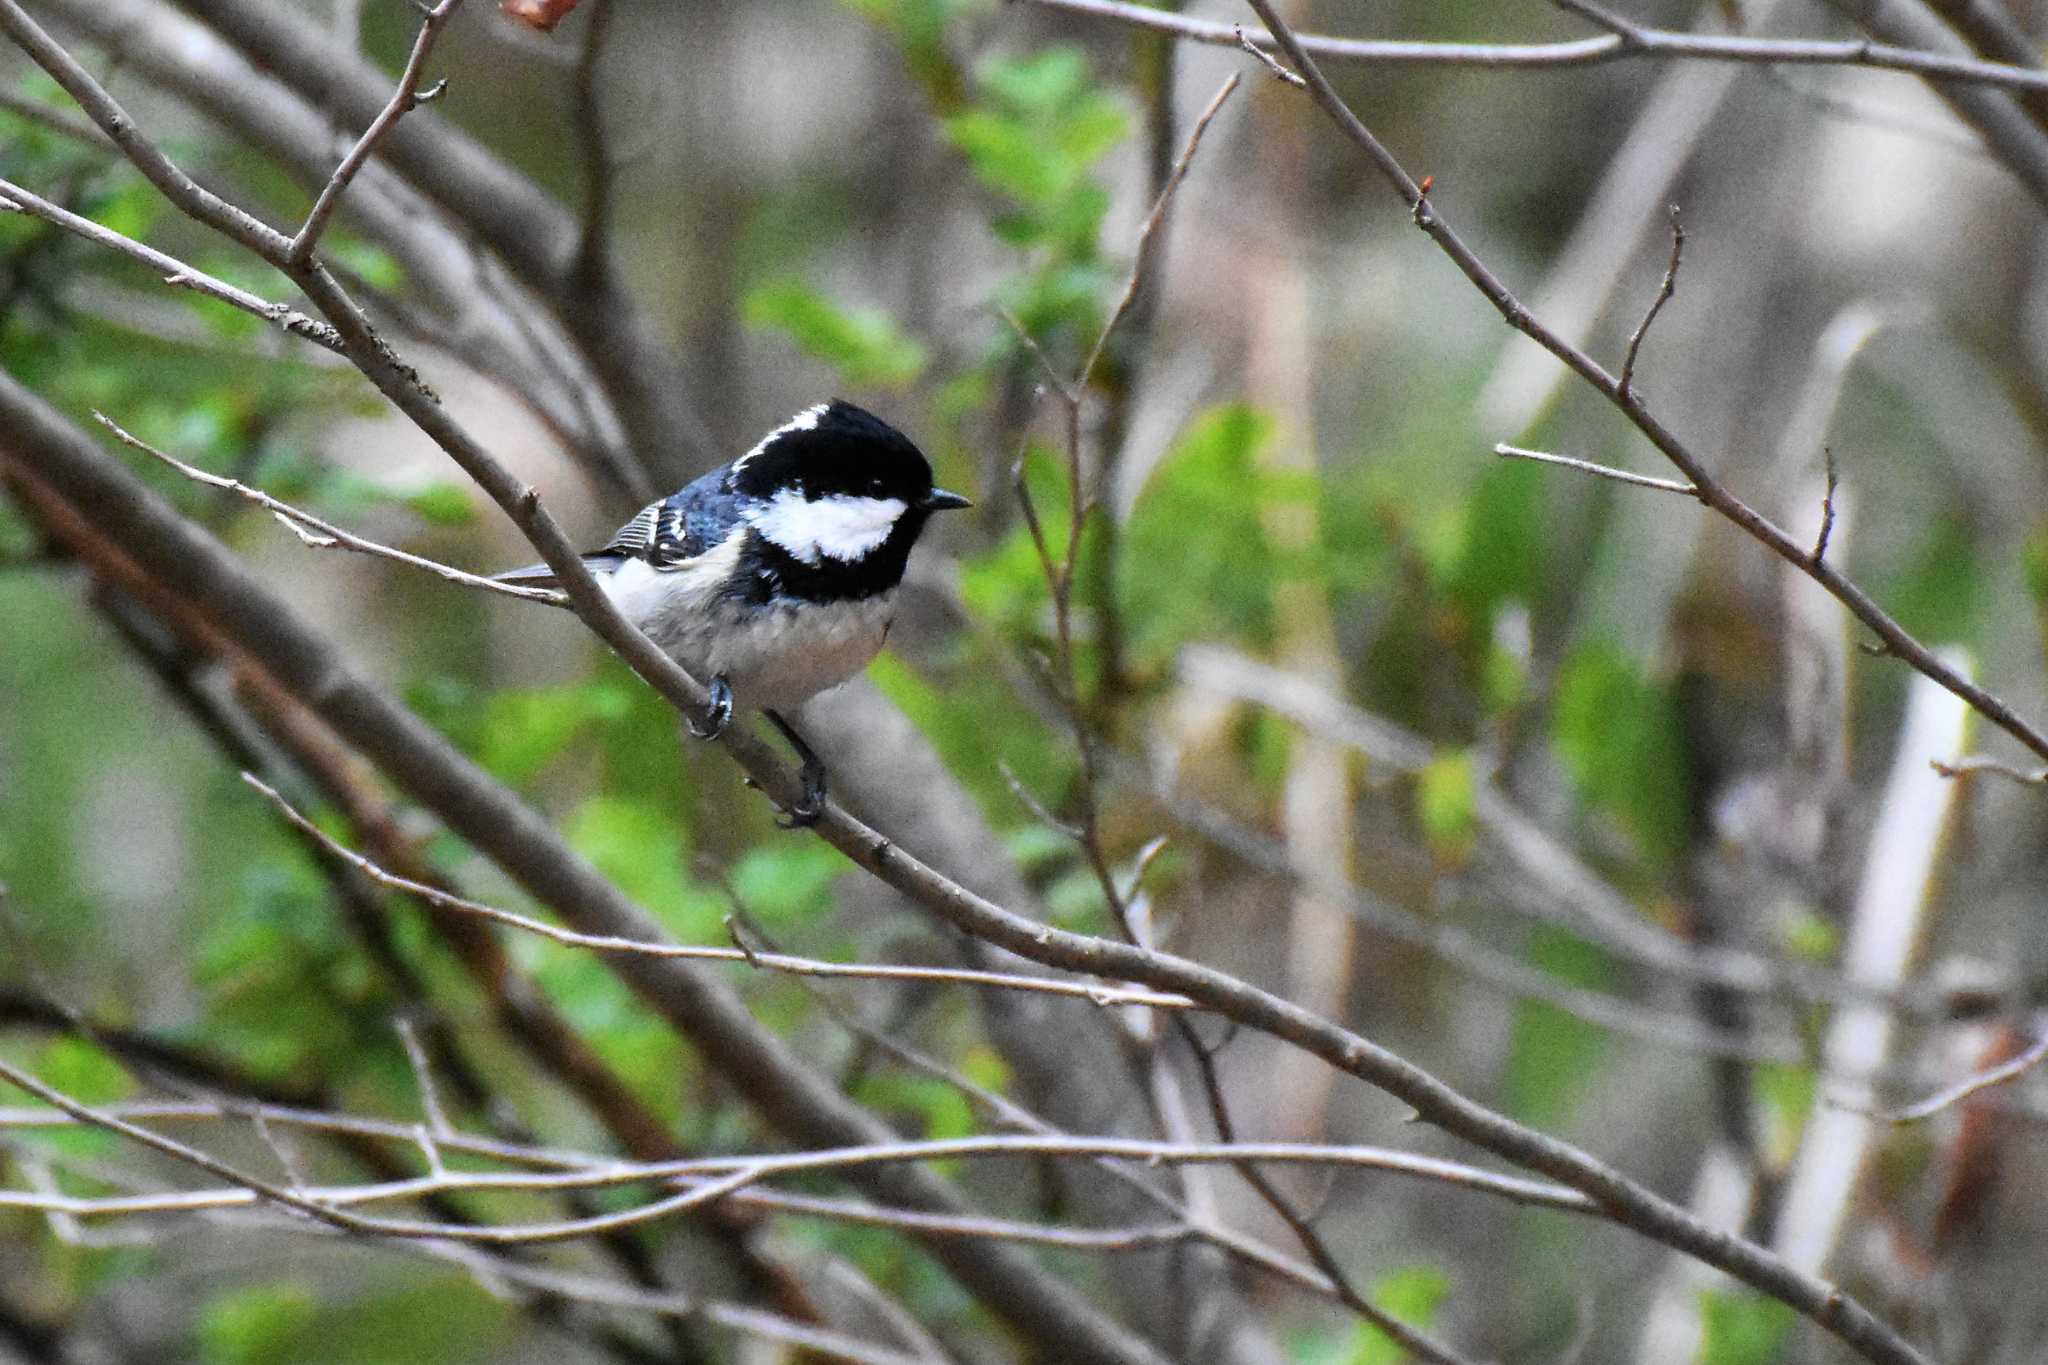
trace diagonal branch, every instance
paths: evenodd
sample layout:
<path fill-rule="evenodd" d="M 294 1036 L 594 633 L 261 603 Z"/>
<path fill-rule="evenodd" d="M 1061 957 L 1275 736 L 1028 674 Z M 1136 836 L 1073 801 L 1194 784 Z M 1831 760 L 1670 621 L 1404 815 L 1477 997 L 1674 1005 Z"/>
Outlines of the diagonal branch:
<path fill-rule="evenodd" d="M 318 195 L 305 220 L 286 248 L 285 261 L 292 265 L 304 265 L 309 259 L 346 189 L 379 144 L 405 114 L 438 97 L 445 89 L 445 81 L 423 90 L 420 86 L 425 63 L 444 24 L 463 0 L 443 0 L 426 11 L 405 68 L 388 103 L 344 157 Z"/>

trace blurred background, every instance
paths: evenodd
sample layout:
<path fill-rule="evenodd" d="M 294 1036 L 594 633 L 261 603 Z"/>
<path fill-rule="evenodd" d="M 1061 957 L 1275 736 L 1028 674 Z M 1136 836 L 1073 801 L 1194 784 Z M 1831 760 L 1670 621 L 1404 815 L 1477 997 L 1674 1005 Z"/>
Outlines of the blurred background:
<path fill-rule="evenodd" d="M 924 538 L 889 653 L 805 720 L 848 804 L 967 884 L 1068 928 L 1117 933 L 1094 847 L 1141 936 L 1285 994 L 1856 1293 L 1941 1361 L 2031 1362 L 2048 1353 L 2048 1081 L 2037 1071 L 1900 1125 L 1871 1120 L 2025 1053 L 2043 1035 L 2045 794 L 1988 770 L 1949 780 L 1929 765 L 1979 753 L 2029 772 L 2039 761 L 1892 658 L 1808 579 L 1690 499 L 1492 454 L 1504 441 L 1659 477 L 1673 472 L 1610 404 L 1505 325 L 1315 106 L 1232 45 L 1181 43 L 1081 5 L 984 0 L 589 0 L 547 34 L 471 0 L 440 35 L 428 72 L 447 81 L 354 185 L 322 250 L 452 412 L 593 546 L 645 500 L 738 453 L 796 409 L 841 393 L 901 425 L 977 508 Z M 1831 501 L 1827 555 L 1911 632 L 2033 720 L 2048 716 L 2044 210 L 2039 99 L 1969 86 L 2006 124 L 1902 71 L 1637 59 L 1537 69 L 1330 59 L 1327 72 L 1459 233 L 1541 319 L 1615 370 L 1684 237 L 1682 265 L 1632 376 L 1649 407 L 1741 498 L 1810 543 Z M 314 854 L 236 775 L 259 771 L 353 844 L 370 828 L 462 893 L 532 913 L 516 886 L 355 758 L 297 750 L 226 666 L 75 560 L 26 502 L 0 497 L 0 1054 L 90 1103 L 223 1095 L 400 1119 L 424 1112 L 395 1018 L 416 1021 L 458 1127 L 595 1153 L 763 1151 L 781 1140 L 594 956 L 515 934 L 484 948 Z M 850 961 L 956 962 L 958 938 L 814 839 L 776 833 L 770 807 L 566 614 L 470 592 L 389 563 L 307 548 L 266 514 L 123 451 L 134 472 L 228 544 L 351 659 L 532 804 L 679 941 L 725 945 L 732 914 L 790 952 Z M 476 1267 L 231 1216 L 69 1220 L 0 1205 L 0 1360 L 794 1360 L 796 1350 L 687 1316 L 501 1292 Z M 344 362 L 23 214 L 0 214 L 0 363 L 72 419 L 96 410 L 183 460 L 238 477 L 376 539 L 483 573 L 534 558 L 505 518 Z M 1201 1052 L 1160 1016 L 1057 1001 L 1020 1017 L 960 986 L 805 983 L 740 966 L 719 970 L 760 1019 L 906 1137 L 999 1131 L 1014 1121 L 876 1043 L 875 1030 L 1072 1130 L 1210 1138 L 1209 1063 L 1239 1137 L 1385 1144 L 1470 1161 L 1476 1153 L 1280 1044 L 1195 1017 Z M 1474 1360 L 1739 1364 L 1847 1358 L 1789 1310 L 1614 1226 L 1378 1173 L 1273 1172 L 1358 1289 Z M 29 5 L 198 179 L 288 230 L 405 62 L 419 13 L 399 0 L 40 0 Z M 1379 1363 L 1401 1348 L 1300 1282 L 1168 1248 L 1034 1253 L 1174 1359 Z M 291 286 L 176 212 L 13 50 L 0 54 L 0 176 L 272 300 Z M 1031 1357 L 898 1229 L 755 1208 L 747 1246 L 812 1290 L 826 1324 L 917 1323 L 939 1359 Z M 1679 30 L 1840 39 L 1900 11 L 1999 61 L 2040 52 L 2034 5 L 1635 4 L 1630 21 Z M 1303 32 L 1448 44 L 1558 43 L 1602 32 L 1560 6 L 1293 4 Z M 98 1194 L 205 1182 L 106 1133 L 35 1128 L 3 1110 L 0 1188 Z M 748 1299 L 746 1259 L 695 1223 L 535 1254 L 590 1278 Z M 1119 1183 L 1054 1161 L 948 1165 L 989 1212 L 1077 1227 L 1138 1222 Z M 1213 1221 L 1302 1257 L 1284 1219 L 1233 1170 L 1147 1173 Z M 1080 402 L 1075 449 L 1062 396 L 1125 291 L 1145 219 L 1199 115 L 1235 73 Z M 1066 542 L 1075 453 L 1090 507 L 1063 609 L 1020 509 L 1027 487 L 1052 545 Z M 334 1183 L 392 1174 L 318 1132 L 278 1140 Z M 243 1123 L 206 1139 L 258 1171 L 281 1159 Z M 1162 11 L 1257 30 L 1249 8 L 1205 0 Z M 571 1034 L 611 1099 L 564 1075 Z"/>

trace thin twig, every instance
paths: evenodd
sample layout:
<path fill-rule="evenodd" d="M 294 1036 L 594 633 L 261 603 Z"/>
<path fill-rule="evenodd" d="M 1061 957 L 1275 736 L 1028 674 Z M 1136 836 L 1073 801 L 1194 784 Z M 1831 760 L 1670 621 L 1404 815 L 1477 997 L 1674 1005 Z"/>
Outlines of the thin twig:
<path fill-rule="evenodd" d="M 1188 998 L 1168 993 L 1082 981 L 1029 977 L 994 971 L 884 964 L 838 963 L 774 953 L 762 953 L 745 946 L 723 947 L 678 944 L 582 933 L 462 897 L 442 889 L 389 872 L 374 861 L 340 843 L 301 814 L 272 787 L 245 771 L 242 780 L 267 799 L 293 826 L 379 884 L 408 894 L 438 908 L 495 922 L 568 946 L 601 952 L 673 959 L 737 962 L 798 975 L 886 981 L 911 981 L 1004 988 L 1081 999 L 1102 1007 L 1139 1005 L 1182 1010 L 1196 1008 Z"/>
<path fill-rule="evenodd" d="M 1557 8 L 1578 16 L 1611 33 L 1632 47 L 1640 45 L 1643 41 L 1641 27 L 1621 16 L 1585 0 L 1551 0 Z"/>
<path fill-rule="evenodd" d="M 1008 328 L 1033 358 L 1051 388 L 1063 402 L 1071 405 L 1079 401 L 1066 379 L 1053 365 L 1037 341 L 1019 319 L 1002 304 L 991 304 L 991 309 Z"/>
<path fill-rule="evenodd" d="M 1025 1134 L 986 1134 L 957 1138 L 910 1140 L 818 1150 L 709 1156 L 668 1162 L 634 1162 L 584 1158 L 574 1166 L 548 1170 L 498 1171 L 456 1170 L 364 1184 L 306 1187 L 302 1195 L 278 1189 L 207 1154 L 65 1095 L 28 1073 L 0 1059 L 0 1081 L 22 1088 L 86 1126 L 110 1131 L 214 1175 L 233 1188 L 106 1196 L 57 1196 L 0 1189 L 0 1208 L 57 1209 L 75 1216 L 108 1216 L 244 1207 L 267 1200 L 308 1212 L 335 1226 L 395 1237 L 447 1236 L 485 1242 L 568 1240 L 571 1222 L 483 1227 L 356 1219 L 346 1209 L 420 1199 L 430 1194 L 592 1191 L 643 1185 L 675 1186 L 702 1202 L 773 1177 L 811 1175 L 868 1166 L 986 1158 L 1112 1159 L 1148 1165 L 1231 1165 L 1245 1162 L 1396 1174 L 1506 1200 L 1520 1206 L 1606 1218 L 1596 1201 L 1563 1185 L 1505 1175 L 1433 1157 L 1381 1147 L 1277 1142 L 1173 1143 L 1131 1138 Z M 678 1211 L 670 1196 L 622 1212 L 641 1224 Z"/>
<path fill-rule="evenodd" d="M 394 1024 L 414 1076 L 426 1122 L 427 1141 L 421 1144 L 433 1167 L 440 1168 L 440 1154 L 436 1143 L 438 1139 L 454 1131 L 442 1106 L 429 1062 L 412 1019 L 402 1013 L 396 1017 Z"/>
<path fill-rule="evenodd" d="M 0 211 L 21 212 L 140 261 L 159 274 L 166 285 L 189 290 L 230 305 L 334 352 L 343 349 L 336 329 L 282 303 L 271 302 L 47 200 L 19 186 L 0 179 Z"/>
<path fill-rule="evenodd" d="M 1656 294 L 1628 342 L 1618 381 L 1621 394 L 1625 397 L 1633 397 L 1633 377 L 1640 348 L 1657 316 L 1674 294 L 1676 281 L 1681 264 L 1685 236 L 1678 205 L 1672 203 L 1669 207 L 1671 242 L 1669 259 Z M 1568 4 L 1571 0 L 1556 0 L 1561 4 Z"/>
<path fill-rule="evenodd" d="M 401 77 L 388 103 L 345 156 L 318 195 L 305 220 L 285 249 L 284 262 L 293 266 L 306 264 L 350 183 L 378 146 L 406 113 L 438 97 L 445 89 L 445 80 L 423 90 L 421 84 L 425 63 L 444 24 L 463 0 L 442 0 L 430 9 L 423 9 L 421 26 Z"/>
<path fill-rule="evenodd" d="M 344 549 L 407 565 L 461 585 L 521 599 L 560 605 L 567 599 L 555 590 L 518 586 L 483 577 L 364 538 L 263 491 L 233 478 L 214 474 L 185 463 L 128 432 L 102 412 L 95 410 L 92 417 L 125 444 L 154 457 L 185 477 L 206 486 L 229 491 L 271 512 L 308 547 Z"/>
<path fill-rule="evenodd" d="M 1198 117 L 1179 156 L 1138 233 L 1133 262 L 1122 293 L 1069 387 L 1071 394 L 1084 393 L 1112 333 L 1130 310 L 1149 263 L 1148 250 L 1200 146 L 1208 127 L 1240 84 L 1240 78 L 1233 73 L 1221 86 Z"/>
<path fill-rule="evenodd" d="M 1823 40 L 1695 33 L 1630 25 L 1627 38 L 1612 30 L 1597 37 L 1549 43 L 1506 44 L 1364 39 L 1298 34 L 1299 46 L 1319 60 L 1374 65 L 1458 66 L 1497 70 L 1565 71 L 1627 59 L 1696 60 L 1766 65 L 1857 66 L 1904 72 L 1936 80 L 1982 84 L 2021 90 L 2048 90 L 2048 71 L 1860 39 Z M 1029 0 L 1040 7 L 1163 33 L 1184 41 L 1227 47 L 1239 46 L 1240 25 L 1196 18 L 1126 0 Z M 1250 40 L 1267 52 L 1275 46 L 1271 39 L 1257 35 Z"/>
<path fill-rule="evenodd" d="M 2006 706 L 1920 645 L 1860 590 L 1825 565 L 1805 566 L 1805 548 L 1710 479 L 1703 464 L 1590 357 L 1538 322 L 1437 213 L 1431 213 L 1422 229 L 1513 327 L 1536 340 L 1615 403 L 1687 477 L 1694 495 L 1811 575 L 1896 648 L 1916 651 L 1915 666 L 2048 758 L 2048 738 L 2031 728 Z M 1684 1209 L 1639 1187 L 1631 1187 L 1625 1196 L 1635 1227 L 1655 1222 L 1690 1253 L 1791 1306 L 1870 1358 L 1891 1365 L 1924 1365 L 1924 1355 L 1861 1302 L 1752 1243 L 1717 1232 L 1702 1240 L 1703 1225 Z M 1411 211 L 1423 194 L 1396 158 L 1347 105 L 1268 0 L 1248 0 L 1287 58 L 1306 80 L 1316 104 L 1370 160 Z M 1563 1177 L 1568 1166 L 1579 1176 L 1592 1175 L 1573 1160 L 1551 1167 L 1547 1161 L 1536 1168 Z"/>
<path fill-rule="evenodd" d="M 1241 25 L 1235 25 L 1234 29 L 1237 45 L 1262 63 L 1273 77 L 1283 83 L 1299 88 L 1305 86 L 1304 79 L 1281 64 L 1266 47 L 1262 47 L 1249 36 Z"/>
<path fill-rule="evenodd" d="M 1950 761 L 1931 760 L 1931 765 L 1937 773 L 1948 778 L 1960 778 L 1980 773 L 1998 776 L 2023 785 L 2036 786 L 2048 784 L 2048 768 L 2024 770 L 1987 756 L 1973 755 Z"/>
<path fill-rule="evenodd" d="M 2048 1058 L 2048 1030 L 2017 1055 L 1913 1104 L 1892 1110 L 1856 1110 L 1896 1126 L 1922 1121 L 1985 1090 L 2010 1083 L 2024 1075 Z"/>
<path fill-rule="evenodd" d="M 1836 519 L 1836 494 L 1838 490 L 1838 470 L 1832 446 L 1823 446 L 1825 478 L 1821 520 L 1815 544 L 1810 556 L 1811 563 L 1816 566 L 1822 563 L 1829 545 Z"/>
<path fill-rule="evenodd" d="M 1493 451 L 1497 456 L 1527 460 L 1569 468 L 1591 475 L 1621 483 L 1698 498 L 1701 492 L 1697 486 L 1685 482 L 1632 473 L 1576 458 L 1532 450 L 1505 443 L 1497 443 Z"/>

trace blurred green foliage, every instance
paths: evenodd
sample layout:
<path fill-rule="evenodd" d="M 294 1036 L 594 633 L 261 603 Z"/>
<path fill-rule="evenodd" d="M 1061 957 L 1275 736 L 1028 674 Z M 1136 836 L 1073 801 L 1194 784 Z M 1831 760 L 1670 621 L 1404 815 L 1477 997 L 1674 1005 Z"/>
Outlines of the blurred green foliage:
<path fill-rule="evenodd" d="M 1797 1317 L 1788 1305 L 1743 1290 L 1708 1290 L 1701 1294 L 1702 1319 L 1705 1331 L 1697 1365 L 1770 1365 L 1784 1358 L 1781 1350 Z"/>

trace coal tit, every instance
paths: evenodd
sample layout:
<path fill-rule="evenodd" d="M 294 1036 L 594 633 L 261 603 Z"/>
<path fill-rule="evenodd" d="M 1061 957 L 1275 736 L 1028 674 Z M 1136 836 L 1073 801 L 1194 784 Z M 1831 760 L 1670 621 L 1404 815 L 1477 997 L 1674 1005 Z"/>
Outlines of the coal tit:
<path fill-rule="evenodd" d="M 909 553 L 932 512 L 970 506 L 968 498 L 935 487 L 927 459 L 909 439 L 875 415 L 839 399 L 806 409 L 769 433 L 747 453 L 641 510 L 584 562 L 623 614 L 696 677 L 706 682 L 712 696 L 712 727 L 692 733 L 714 738 L 738 707 L 761 709 L 803 761 L 804 802 L 789 813 L 790 825 L 815 823 L 826 795 L 824 766 L 782 712 L 860 672 L 885 643 Z M 500 581 L 529 586 L 556 586 L 548 566 L 536 565 L 498 575 Z"/>

